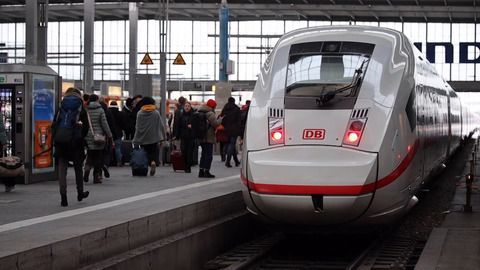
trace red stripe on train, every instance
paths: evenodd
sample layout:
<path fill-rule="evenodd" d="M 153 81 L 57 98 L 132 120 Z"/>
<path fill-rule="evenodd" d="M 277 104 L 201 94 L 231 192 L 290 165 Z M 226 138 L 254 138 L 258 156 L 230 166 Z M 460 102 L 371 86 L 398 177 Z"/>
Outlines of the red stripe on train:
<path fill-rule="evenodd" d="M 377 183 L 372 183 L 364 185 L 340 186 L 324 186 L 302 185 L 290 185 L 268 184 L 255 183 L 246 178 L 242 173 L 241 178 L 242 182 L 250 189 L 258 193 L 293 195 L 309 195 L 313 194 L 330 195 L 360 195 L 373 192 L 376 189 L 384 187 L 390 184 L 400 177 L 402 173 L 406 170 L 411 162 L 414 158 L 418 147 L 418 142 L 415 142 L 414 146 L 410 148 L 406 156 L 398 166 L 388 175 L 377 181 Z"/>

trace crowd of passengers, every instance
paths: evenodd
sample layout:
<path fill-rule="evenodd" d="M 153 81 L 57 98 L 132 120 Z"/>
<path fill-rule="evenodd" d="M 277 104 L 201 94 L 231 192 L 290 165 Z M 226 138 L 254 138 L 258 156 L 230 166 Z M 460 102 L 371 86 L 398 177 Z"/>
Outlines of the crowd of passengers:
<path fill-rule="evenodd" d="M 242 142 L 246 119 L 250 102 L 239 108 L 235 103 L 235 99 L 230 97 L 218 116 L 216 112 L 217 102 L 212 99 L 194 109 L 189 101 L 183 97 L 179 98 L 173 115 L 168 115 L 165 120 L 161 115 L 153 97 L 143 97 L 139 95 L 126 99 L 124 106 L 120 109 L 117 101 L 108 101 L 94 94 L 82 94 L 77 88 L 68 88 L 64 97 L 81 99 L 82 104 L 77 122 L 79 137 L 70 143 L 55 143 L 55 150 L 54 155 L 58 163 L 59 175 L 59 186 L 61 198 L 61 206 L 68 206 L 66 177 L 69 164 L 73 164 L 77 191 L 77 200 L 81 201 L 89 196 L 89 191 L 84 191 L 84 182 L 89 182 L 91 173 L 95 184 L 102 184 L 103 177 L 110 178 L 109 165 L 123 166 L 125 148 L 132 145 L 143 148 L 147 154 L 149 165 L 150 175 L 154 177 L 156 168 L 160 163 L 162 148 L 171 149 L 179 144 L 185 166 L 185 173 L 191 173 L 191 167 L 197 165 L 198 155 L 198 147 L 201 146 L 201 153 L 198 177 L 207 178 L 215 177 L 210 171 L 213 158 L 213 146 L 218 142 L 220 146 L 220 156 L 226 167 L 232 167 L 231 161 L 233 158 L 234 166 L 239 166 L 240 162 L 237 156 L 236 144 L 238 139 Z M 200 139 L 194 138 L 192 130 L 192 116 L 195 111 L 204 112 L 208 120 L 208 128 L 205 135 Z M 5 128 L 0 120 L 0 146 L 6 143 Z M 7 192 L 11 191 L 15 185 L 4 179 L 5 187 Z M 98 135 L 105 136 L 104 142 L 100 143 L 93 137 Z M 58 126 L 58 111 L 52 127 Z"/>

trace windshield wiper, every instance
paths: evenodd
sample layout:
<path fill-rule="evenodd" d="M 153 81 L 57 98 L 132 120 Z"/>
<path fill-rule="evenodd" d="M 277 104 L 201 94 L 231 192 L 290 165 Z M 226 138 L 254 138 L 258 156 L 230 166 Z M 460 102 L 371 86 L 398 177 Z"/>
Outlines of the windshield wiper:
<path fill-rule="evenodd" d="M 365 58 L 367 59 L 363 60 L 359 68 L 355 70 L 355 73 L 350 84 L 341 88 L 327 92 L 327 93 L 323 94 L 318 98 L 316 99 L 316 103 L 319 105 L 323 105 L 327 103 L 334 98 L 337 94 L 354 88 L 358 88 L 360 86 L 362 79 L 363 67 L 369 60 L 369 58 Z"/>

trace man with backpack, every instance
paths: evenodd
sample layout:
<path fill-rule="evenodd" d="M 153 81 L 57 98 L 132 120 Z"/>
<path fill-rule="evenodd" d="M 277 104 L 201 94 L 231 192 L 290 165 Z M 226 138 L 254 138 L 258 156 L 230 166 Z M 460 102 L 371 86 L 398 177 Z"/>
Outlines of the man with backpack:
<path fill-rule="evenodd" d="M 213 146 L 215 143 L 215 129 L 222 123 L 222 118 L 217 119 L 215 113 L 216 103 L 214 99 L 209 99 L 206 104 L 201 105 L 198 110 L 192 116 L 191 124 L 194 137 L 198 139 L 202 150 L 200 162 L 199 177 L 204 178 L 214 178 L 215 176 L 210 173 L 211 164 L 213 159 Z"/>
<path fill-rule="evenodd" d="M 61 206 L 64 207 L 68 206 L 67 193 L 67 184 L 66 179 L 68 167 L 68 162 L 72 161 L 74 166 L 77 191 L 77 200 L 81 201 L 89 195 L 89 191 L 84 191 L 83 176 L 83 172 L 82 168 L 85 157 L 84 146 L 85 148 L 85 137 L 88 132 L 88 121 L 81 94 L 79 90 L 75 88 L 68 88 L 57 112 L 53 123 L 52 124 L 53 140 L 55 148 L 55 156 L 58 160 L 59 174 L 59 186 L 61 198 Z"/>

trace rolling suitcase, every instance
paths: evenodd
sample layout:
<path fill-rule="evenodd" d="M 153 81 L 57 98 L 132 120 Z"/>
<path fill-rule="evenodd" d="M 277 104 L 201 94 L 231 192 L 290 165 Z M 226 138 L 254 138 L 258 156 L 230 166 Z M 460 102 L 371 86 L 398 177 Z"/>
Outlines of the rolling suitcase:
<path fill-rule="evenodd" d="M 146 151 L 140 147 L 137 147 L 133 149 L 131 156 L 130 164 L 133 176 L 146 176 L 148 173 L 148 159 Z"/>
<path fill-rule="evenodd" d="M 181 170 L 185 170 L 185 164 L 180 150 L 172 150 L 171 152 L 170 159 L 174 171 Z"/>

